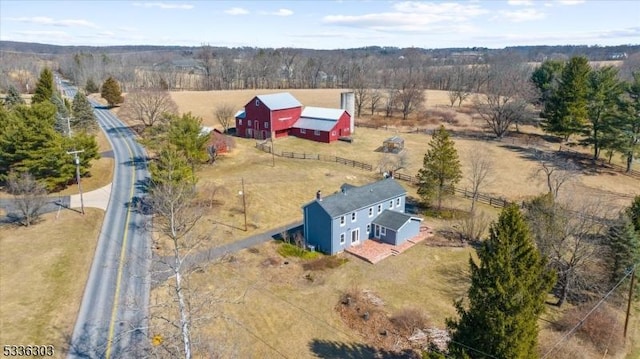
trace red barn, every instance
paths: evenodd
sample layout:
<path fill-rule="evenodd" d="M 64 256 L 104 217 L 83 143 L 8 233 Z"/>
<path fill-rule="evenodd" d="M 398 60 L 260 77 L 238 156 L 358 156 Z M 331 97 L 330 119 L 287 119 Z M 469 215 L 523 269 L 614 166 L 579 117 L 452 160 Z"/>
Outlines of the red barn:
<path fill-rule="evenodd" d="M 290 135 L 316 141 L 329 143 L 343 136 L 351 136 L 350 130 L 351 116 L 346 110 L 312 107 L 306 107 L 303 111 L 302 104 L 289 93 L 278 93 L 267 95 L 258 95 L 245 105 L 244 111 L 239 111 L 236 115 L 236 134 L 240 137 L 262 139 L 284 137 Z"/>

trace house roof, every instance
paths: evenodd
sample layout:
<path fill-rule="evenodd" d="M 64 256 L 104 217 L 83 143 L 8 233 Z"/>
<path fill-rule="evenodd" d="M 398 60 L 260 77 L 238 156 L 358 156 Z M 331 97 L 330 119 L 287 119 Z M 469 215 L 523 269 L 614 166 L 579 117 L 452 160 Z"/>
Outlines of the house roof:
<path fill-rule="evenodd" d="M 299 119 L 292 127 L 313 130 L 318 130 L 327 132 L 332 130 L 335 126 L 345 110 L 337 109 L 313 107 L 305 107 L 303 110 Z"/>
<path fill-rule="evenodd" d="M 233 117 L 238 118 L 244 119 L 246 117 L 246 113 L 245 110 L 239 110 L 235 115 L 235 116 Z"/>
<path fill-rule="evenodd" d="M 294 96 L 287 92 L 282 93 L 270 94 L 255 96 L 271 110 L 288 109 L 288 108 L 301 107 L 302 105 Z"/>
<path fill-rule="evenodd" d="M 344 190 L 332 195 L 322 198 L 322 200 L 314 200 L 332 217 L 336 217 L 374 204 L 383 201 L 403 195 L 407 192 L 397 181 L 391 178 L 387 178 L 382 180 L 359 187 L 342 185 Z M 311 202 L 305 206 L 315 202 Z"/>
<path fill-rule="evenodd" d="M 403 213 L 387 209 L 385 209 L 382 213 L 375 218 L 372 222 L 373 223 L 392 230 L 397 231 L 408 221 L 414 218 L 410 215 Z"/>

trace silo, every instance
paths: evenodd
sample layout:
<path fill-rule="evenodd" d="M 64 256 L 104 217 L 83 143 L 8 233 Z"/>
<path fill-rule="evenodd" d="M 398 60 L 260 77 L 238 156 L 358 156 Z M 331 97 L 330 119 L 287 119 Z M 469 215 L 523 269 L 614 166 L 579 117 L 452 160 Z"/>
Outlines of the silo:
<path fill-rule="evenodd" d="M 340 104 L 341 109 L 346 110 L 349 114 L 351 118 L 350 121 L 350 134 L 354 134 L 355 124 L 355 97 L 354 92 L 342 92 L 341 95 L 341 106 Z"/>

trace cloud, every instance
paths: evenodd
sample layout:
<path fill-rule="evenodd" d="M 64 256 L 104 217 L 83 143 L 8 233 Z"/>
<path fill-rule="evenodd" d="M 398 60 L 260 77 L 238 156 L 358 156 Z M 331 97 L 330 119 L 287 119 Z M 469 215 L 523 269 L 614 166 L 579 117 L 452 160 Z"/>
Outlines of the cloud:
<path fill-rule="evenodd" d="M 511 22 L 522 22 L 538 20 L 544 19 L 547 15 L 534 9 L 522 9 L 524 10 L 512 11 L 500 11 L 499 14 L 500 14 L 499 18 L 504 19 Z"/>
<path fill-rule="evenodd" d="M 249 14 L 249 11 L 243 8 L 235 7 L 223 11 L 227 14 L 232 15 L 244 15 Z"/>
<path fill-rule="evenodd" d="M 585 2 L 584 0 L 560 0 L 557 2 L 561 5 L 567 5 L 571 6 L 572 5 L 576 5 L 581 4 Z"/>
<path fill-rule="evenodd" d="M 98 28 L 98 26 L 86 20 L 78 19 L 72 19 L 56 20 L 52 18 L 46 17 L 21 17 L 17 18 L 8 18 L 8 20 L 28 23 L 40 25 L 45 25 L 67 27 L 83 27 Z"/>
<path fill-rule="evenodd" d="M 378 13 L 372 13 L 360 15 L 329 15 L 324 17 L 322 21 L 327 24 L 365 28 L 380 31 L 397 31 L 420 32 L 431 31 L 432 27 L 438 24 L 445 24 L 452 27 L 457 24 L 464 23 L 479 16 L 485 15 L 490 12 L 476 3 L 433 3 L 401 2 L 393 5 L 393 11 Z"/>
<path fill-rule="evenodd" d="M 138 2 L 134 2 L 133 5 L 138 7 L 151 8 L 156 7 L 162 9 L 172 9 L 185 10 L 189 10 L 194 8 L 194 6 L 195 5 L 179 3 L 181 4 L 176 3 L 156 2 L 146 2 L 142 3 Z"/>
<path fill-rule="evenodd" d="M 508 5 L 515 6 L 533 6 L 533 1 L 531 0 L 508 0 Z"/>
<path fill-rule="evenodd" d="M 282 8 L 277 11 L 270 14 L 277 16 L 290 16 L 294 14 L 295 13 L 291 10 Z"/>

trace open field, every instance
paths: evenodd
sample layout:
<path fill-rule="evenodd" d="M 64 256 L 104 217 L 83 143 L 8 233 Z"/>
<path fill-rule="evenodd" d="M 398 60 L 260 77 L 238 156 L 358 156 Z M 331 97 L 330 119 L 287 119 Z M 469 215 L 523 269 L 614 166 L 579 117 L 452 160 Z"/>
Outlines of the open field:
<path fill-rule="evenodd" d="M 4 344 L 20 344 L 55 345 L 56 357 L 63 357 L 62 353 L 65 349 L 66 341 L 71 335 L 87 279 L 103 217 L 103 210 L 87 209 L 84 216 L 69 210 L 43 215 L 43 222 L 29 227 L 15 227 L 7 225 L 0 228 L 0 305 L 0 342 Z"/>

